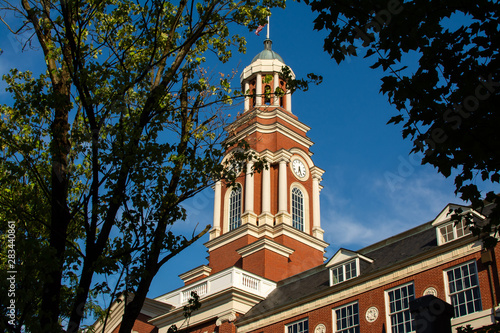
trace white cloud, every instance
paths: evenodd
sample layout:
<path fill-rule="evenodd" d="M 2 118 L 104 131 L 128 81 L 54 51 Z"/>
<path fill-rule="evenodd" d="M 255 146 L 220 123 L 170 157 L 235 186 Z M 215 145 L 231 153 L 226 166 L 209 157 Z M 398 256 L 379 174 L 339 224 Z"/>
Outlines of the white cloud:
<path fill-rule="evenodd" d="M 455 197 L 450 181 L 431 171 L 419 171 L 410 174 L 400 182 L 395 189 L 383 176 L 377 177 L 368 174 L 360 176 L 354 186 L 358 187 L 357 191 L 352 188 L 348 191 L 342 188 L 332 189 L 325 186 L 321 193 L 322 227 L 325 231 L 325 240 L 331 244 L 331 251 L 335 252 L 340 247 L 356 250 L 407 230 L 431 220 L 450 202 L 461 203 L 460 199 Z"/>

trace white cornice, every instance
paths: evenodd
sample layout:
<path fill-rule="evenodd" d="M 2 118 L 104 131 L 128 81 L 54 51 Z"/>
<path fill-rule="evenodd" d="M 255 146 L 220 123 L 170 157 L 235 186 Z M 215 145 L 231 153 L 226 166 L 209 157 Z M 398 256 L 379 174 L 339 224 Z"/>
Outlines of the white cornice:
<path fill-rule="evenodd" d="M 276 107 L 272 106 L 273 109 L 266 110 L 254 109 L 245 113 L 241 117 L 225 128 L 225 131 L 229 133 L 233 132 L 239 127 L 249 122 L 249 120 L 254 118 L 267 119 L 279 118 L 301 131 L 307 133 L 311 128 L 298 120 L 286 112 Z M 236 138 L 241 138 L 241 132 L 236 134 Z M 243 131 L 248 131 L 248 129 L 244 129 Z"/>
<path fill-rule="evenodd" d="M 229 312 L 244 314 L 250 310 L 250 308 L 262 301 L 264 298 L 233 287 L 230 287 L 216 294 L 211 295 L 203 299 L 203 307 L 193 313 L 189 320 L 189 325 L 193 326 L 225 316 Z M 159 328 L 159 333 L 166 333 L 171 325 L 175 324 L 179 329 L 183 328 L 185 321 L 183 306 L 174 310 L 152 319 L 149 322 Z"/>
<path fill-rule="evenodd" d="M 179 275 L 179 279 L 180 278 L 185 282 L 186 282 L 195 278 L 208 276 L 212 270 L 213 269 L 208 266 L 204 265 L 202 265 L 182 274 Z"/>
<path fill-rule="evenodd" d="M 273 72 L 281 73 L 284 66 L 286 66 L 284 63 L 276 59 L 257 59 L 249 65 L 245 67 L 240 75 L 240 82 L 249 78 L 254 75 L 258 73 L 275 73 Z M 294 79 L 295 75 L 290 67 L 290 70 L 292 79 Z"/>
<path fill-rule="evenodd" d="M 369 258 L 358 253 L 353 251 L 341 248 L 336 253 L 328 262 L 325 267 L 329 267 L 337 265 L 353 259 L 358 258 L 363 260 L 369 263 L 373 263 L 373 259 Z"/>
<path fill-rule="evenodd" d="M 485 216 L 481 214 L 469 207 L 458 205 L 448 204 L 435 219 L 432 223 L 433 226 L 437 226 L 451 221 L 453 215 L 455 215 L 452 211 L 450 214 L 450 211 L 460 208 L 464 208 L 463 209 L 462 213 L 458 214 L 461 216 L 468 214 L 472 214 L 473 215 L 481 220 L 485 220 L 486 218 Z"/>
<path fill-rule="evenodd" d="M 324 252 L 325 249 L 329 244 L 321 240 L 285 224 L 279 224 L 275 226 L 271 226 L 267 225 L 257 226 L 249 224 L 245 224 L 240 227 L 205 243 L 204 245 L 211 251 L 228 244 L 246 235 L 252 236 L 256 238 L 267 237 L 274 238 L 283 235 L 297 240 L 317 250 Z"/>
<path fill-rule="evenodd" d="M 284 125 L 280 123 L 275 123 L 267 125 L 261 124 L 257 122 L 250 125 L 235 135 L 235 139 L 238 140 L 244 139 L 246 137 L 257 132 L 264 134 L 278 133 L 283 135 L 295 141 L 299 144 L 309 149 L 314 143 L 310 139 L 295 132 Z"/>
<path fill-rule="evenodd" d="M 306 133 L 312 128 L 308 126 L 286 112 L 278 108 L 273 108 L 275 109 L 263 111 L 258 109 L 256 109 L 256 115 L 258 118 L 265 119 L 271 119 L 276 118 L 276 117 L 286 121 L 295 127 Z"/>
<path fill-rule="evenodd" d="M 252 243 L 238 250 L 237 249 L 237 253 L 241 255 L 241 257 L 245 257 L 252 254 L 264 249 L 269 250 L 287 258 L 294 252 L 294 250 L 278 243 L 266 238 L 260 240 Z"/>

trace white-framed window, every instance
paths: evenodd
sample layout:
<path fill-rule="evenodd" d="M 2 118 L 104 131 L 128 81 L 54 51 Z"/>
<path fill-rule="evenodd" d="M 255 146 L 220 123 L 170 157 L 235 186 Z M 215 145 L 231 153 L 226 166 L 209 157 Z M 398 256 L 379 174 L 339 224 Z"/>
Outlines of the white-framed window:
<path fill-rule="evenodd" d="M 242 199 L 242 190 L 240 185 L 236 185 L 231 191 L 229 199 L 229 230 L 233 230 L 241 226 L 241 221 Z"/>
<path fill-rule="evenodd" d="M 340 283 L 358 276 L 359 272 L 359 259 L 355 259 L 340 265 L 332 267 L 330 271 L 331 273 L 331 280 L 333 285 L 339 283 Z"/>
<path fill-rule="evenodd" d="M 413 283 L 409 283 L 386 291 L 386 301 L 388 317 L 388 326 L 391 333 L 403 333 L 414 332 L 414 322 L 409 309 L 409 302 L 415 298 L 414 287 Z"/>
<path fill-rule="evenodd" d="M 465 222 L 462 220 L 457 223 L 454 221 L 438 227 L 438 235 L 440 244 L 444 244 L 456 239 L 463 237 L 467 235 L 471 232 Z"/>
<path fill-rule="evenodd" d="M 308 318 L 305 318 L 287 325 L 286 324 L 286 328 L 285 333 L 308 333 L 309 331 Z"/>
<path fill-rule="evenodd" d="M 304 196 L 302 192 L 299 188 L 295 187 L 292 190 L 292 226 L 300 231 L 304 231 Z"/>
<path fill-rule="evenodd" d="M 483 310 L 482 307 L 477 269 L 475 262 L 470 262 L 468 263 L 462 264 L 445 271 L 445 274 L 447 282 L 447 290 L 449 299 L 454 308 L 455 318 Z"/>
<path fill-rule="evenodd" d="M 359 322 L 359 312 L 358 303 L 356 302 L 339 307 L 333 310 L 334 320 L 334 333 L 360 333 Z"/>

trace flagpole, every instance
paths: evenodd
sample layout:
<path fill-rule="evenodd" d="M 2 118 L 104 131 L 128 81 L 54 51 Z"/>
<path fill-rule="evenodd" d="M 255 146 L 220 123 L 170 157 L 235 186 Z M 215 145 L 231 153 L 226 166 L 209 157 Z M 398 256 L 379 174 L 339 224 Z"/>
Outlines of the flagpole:
<path fill-rule="evenodd" d="M 266 38 L 269 39 L 270 37 L 270 27 L 269 29 L 270 23 L 269 25 L 270 20 L 270 16 L 268 16 L 267 19 L 268 23 L 267 21 L 267 34 Z"/>

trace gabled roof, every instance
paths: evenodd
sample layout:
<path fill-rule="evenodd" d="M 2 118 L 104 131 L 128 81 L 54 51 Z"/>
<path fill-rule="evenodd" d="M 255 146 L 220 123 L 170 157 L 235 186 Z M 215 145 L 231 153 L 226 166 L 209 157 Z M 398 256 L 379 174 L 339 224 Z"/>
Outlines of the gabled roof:
<path fill-rule="evenodd" d="M 361 259 L 366 262 L 371 263 L 373 262 L 373 259 L 372 259 L 360 254 L 359 252 L 355 252 L 347 249 L 341 248 L 340 248 L 332 258 L 326 263 L 326 267 L 331 267 L 341 263 L 357 258 Z"/>

